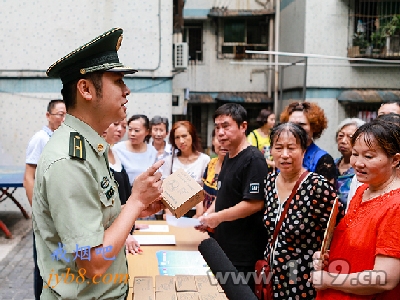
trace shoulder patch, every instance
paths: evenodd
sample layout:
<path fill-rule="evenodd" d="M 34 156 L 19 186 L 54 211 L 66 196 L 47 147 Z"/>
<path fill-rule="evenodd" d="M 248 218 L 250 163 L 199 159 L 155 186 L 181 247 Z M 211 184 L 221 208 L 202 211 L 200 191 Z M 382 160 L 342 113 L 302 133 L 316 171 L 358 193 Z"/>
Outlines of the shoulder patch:
<path fill-rule="evenodd" d="M 77 158 L 83 160 L 87 159 L 86 158 L 85 144 L 83 136 L 76 132 L 72 132 L 70 133 L 69 150 L 69 155 L 72 157 Z"/>
<path fill-rule="evenodd" d="M 249 193 L 259 193 L 259 189 L 260 185 L 259 183 L 250 183 Z"/>

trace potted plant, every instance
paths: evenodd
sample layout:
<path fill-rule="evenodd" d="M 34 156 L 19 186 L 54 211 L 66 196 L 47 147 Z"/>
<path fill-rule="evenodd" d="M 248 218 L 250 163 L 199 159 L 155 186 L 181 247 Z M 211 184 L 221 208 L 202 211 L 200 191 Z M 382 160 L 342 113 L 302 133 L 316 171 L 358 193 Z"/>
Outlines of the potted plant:
<path fill-rule="evenodd" d="M 374 54 L 378 54 L 381 53 L 382 50 L 385 45 L 386 40 L 386 36 L 384 35 L 382 35 L 381 31 L 371 32 L 371 42 L 373 46 L 373 52 Z"/>
<path fill-rule="evenodd" d="M 394 15 L 391 20 L 382 27 L 382 32 L 386 37 L 386 48 L 389 55 L 391 55 L 395 52 L 400 52 L 400 39 L 399 35 L 400 31 L 400 15 Z"/>
<path fill-rule="evenodd" d="M 359 53 L 361 54 L 365 54 L 367 47 L 368 49 L 369 44 L 367 39 L 366 38 L 365 33 L 360 33 L 358 32 L 353 35 L 353 46 L 358 47 L 359 47 Z"/>

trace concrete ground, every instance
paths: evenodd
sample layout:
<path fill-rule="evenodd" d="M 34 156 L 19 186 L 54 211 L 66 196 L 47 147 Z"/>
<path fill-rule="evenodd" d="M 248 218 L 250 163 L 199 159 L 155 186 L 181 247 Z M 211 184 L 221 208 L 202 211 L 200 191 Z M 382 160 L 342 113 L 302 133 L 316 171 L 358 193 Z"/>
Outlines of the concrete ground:
<path fill-rule="evenodd" d="M 0 230 L 0 300 L 34 300 L 33 283 L 33 269 L 34 267 L 32 253 L 32 245 L 33 241 L 32 228 L 32 223 L 31 219 L 25 219 L 20 212 L 0 212 L 0 218 L 7 226 L 13 235 L 12 239 L 5 238 L 5 234 Z"/>

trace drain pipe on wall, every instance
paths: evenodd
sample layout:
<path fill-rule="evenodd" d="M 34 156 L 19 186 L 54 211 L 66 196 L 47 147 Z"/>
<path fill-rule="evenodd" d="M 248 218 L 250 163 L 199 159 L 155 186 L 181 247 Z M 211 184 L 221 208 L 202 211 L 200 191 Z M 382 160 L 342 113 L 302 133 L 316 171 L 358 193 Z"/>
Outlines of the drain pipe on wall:
<path fill-rule="evenodd" d="M 271 52 L 274 46 L 274 19 L 272 18 L 270 18 L 269 23 L 269 44 L 268 48 Z M 268 82 L 267 89 L 268 98 L 271 99 L 272 97 L 272 86 L 273 70 L 271 67 L 269 70 Z M 272 62 L 273 57 L 272 54 L 269 54 L 268 57 L 268 61 L 271 62 Z"/>
<path fill-rule="evenodd" d="M 275 65 L 274 92 L 274 112 L 277 117 L 278 115 L 279 109 L 278 105 L 279 105 L 278 99 L 279 87 L 279 55 L 275 53 Z M 280 20 L 280 0 L 276 0 L 275 11 L 275 51 L 278 52 L 279 50 L 279 42 Z"/>

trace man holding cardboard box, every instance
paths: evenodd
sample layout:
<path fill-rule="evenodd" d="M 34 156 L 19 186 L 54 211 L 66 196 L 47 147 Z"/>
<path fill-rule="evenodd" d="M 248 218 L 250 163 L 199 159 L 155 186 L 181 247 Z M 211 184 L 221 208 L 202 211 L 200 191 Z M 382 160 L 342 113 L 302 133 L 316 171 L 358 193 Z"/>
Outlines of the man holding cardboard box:
<path fill-rule="evenodd" d="M 132 192 L 122 210 L 117 185 L 110 170 L 107 153 L 109 146 L 101 136 L 111 123 L 125 119 L 127 98 L 130 92 L 123 79 L 124 74 L 135 73 L 134 69 L 127 67 L 120 63 L 117 53 L 122 40 L 122 28 L 113 28 L 58 60 L 47 71 L 47 76 L 61 79 L 63 84 L 62 92 L 68 113 L 65 120 L 46 145 L 37 166 L 33 197 L 33 225 L 38 256 L 38 265 L 45 284 L 41 296 L 41 300 L 60 299 L 126 299 L 128 291 L 128 272 L 125 251 L 125 241 L 136 219 L 159 211 L 163 206 L 154 200 L 161 195 L 161 173 L 156 172 L 163 162 L 159 161 L 142 174 L 137 177 L 132 188 Z"/>
<path fill-rule="evenodd" d="M 215 238 L 228 257 L 239 272 L 249 273 L 254 272 L 255 262 L 263 256 L 267 238 L 263 238 L 264 227 L 262 221 L 264 202 L 264 178 L 268 172 L 268 167 L 264 158 L 260 151 L 248 143 L 246 139 L 247 119 L 247 112 L 241 105 L 234 103 L 229 103 L 223 105 L 216 110 L 214 117 L 216 136 L 221 145 L 228 150 L 228 154 L 225 158 L 218 179 L 218 194 L 216 200 L 203 216 L 198 219 L 205 226 L 215 229 Z M 248 284 L 253 290 L 254 286 L 253 277 L 249 276 Z"/>

